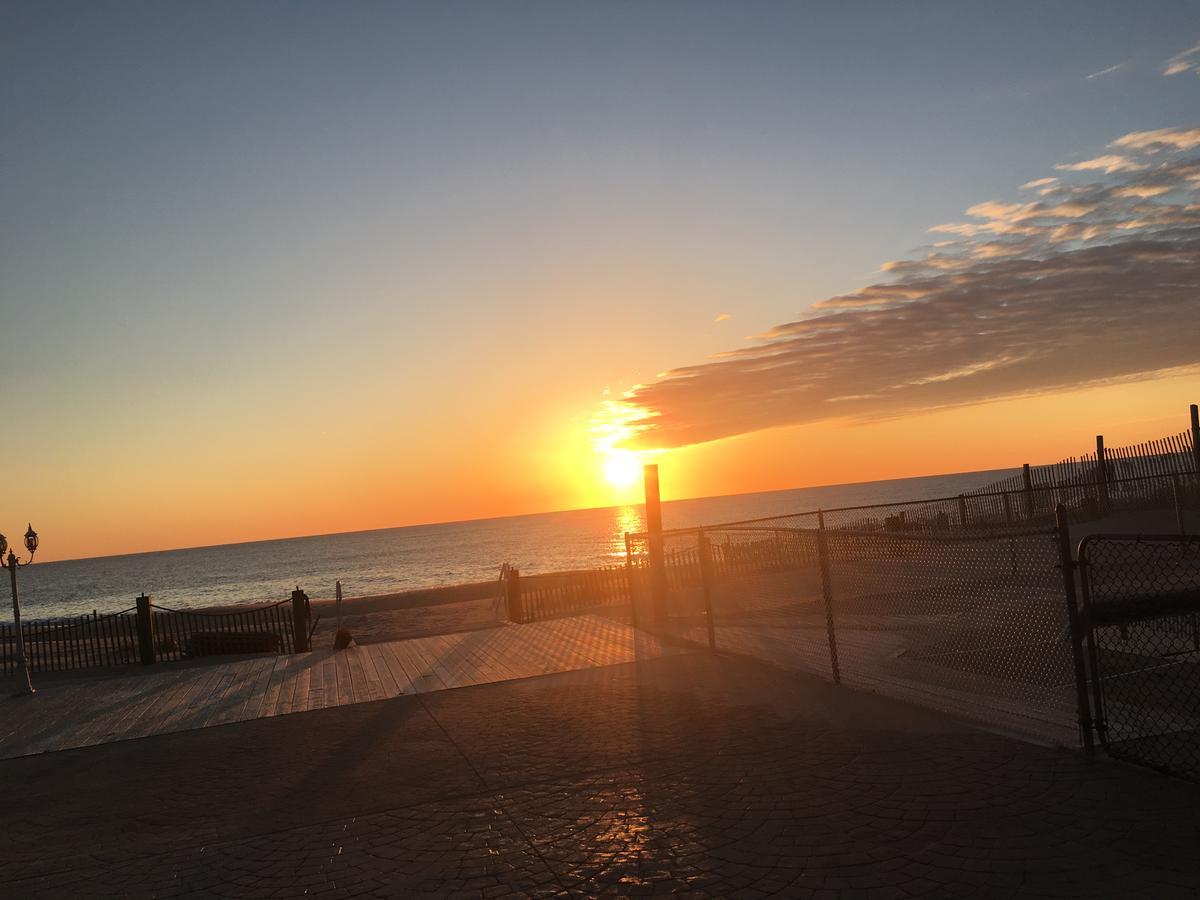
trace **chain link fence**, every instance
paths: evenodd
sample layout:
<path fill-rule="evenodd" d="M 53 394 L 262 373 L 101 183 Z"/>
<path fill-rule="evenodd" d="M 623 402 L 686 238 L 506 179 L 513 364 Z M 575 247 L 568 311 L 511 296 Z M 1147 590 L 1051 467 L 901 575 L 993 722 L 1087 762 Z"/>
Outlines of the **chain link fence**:
<path fill-rule="evenodd" d="M 1176 474 L 795 514 L 630 537 L 630 577 L 637 623 L 679 641 L 758 658 L 856 687 L 939 708 L 1054 743 L 1073 744 L 1081 738 L 1078 692 L 1063 565 L 1071 569 L 1070 548 L 1094 530 L 1176 531 L 1200 526 L 1200 483 L 1195 476 Z M 1063 510 L 1062 528 L 1056 523 L 1055 509 Z"/>
<path fill-rule="evenodd" d="M 738 654 L 957 714 L 1049 742 L 1092 747 L 1093 723 L 1109 752 L 1194 778 L 1200 769 L 1200 543 L 1200 527 L 1200 475 L 1169 472 L 1110 481 L 810 512 L 629 537 L 629 568 L 634 622 L 680 643 Z M 1071 548 L 1092 548 L 1075 564 Z M 1081 589 L 1086 607 L 1082 615 L 1075 603 Z"/>
<path fill-rule="evenodd" d="M 1081 544 L 1079 557 L 1090 688 L 1097 735 L 1110 754 L 1193 779 L 1200 779 L 1200 536 L 1097 535 L 1088 536 Z"/>

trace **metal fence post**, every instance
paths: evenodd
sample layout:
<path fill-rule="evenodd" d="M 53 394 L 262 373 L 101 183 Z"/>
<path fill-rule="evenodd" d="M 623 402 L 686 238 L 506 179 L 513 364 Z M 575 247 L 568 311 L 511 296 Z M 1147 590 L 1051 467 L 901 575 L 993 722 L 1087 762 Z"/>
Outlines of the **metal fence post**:
<path fill-rule="evenodd" d="M 715 629 L 711 593 L 711 571 L 708 541 L 705 533 L 702 528 L 698 533 L 698 553 L 706 620 L 708 644 L 710 651 L 716 652 Z"/>
<path fill-rule="evenodd" d="M 143 665 L 150 665 L 156 662 L 154 638 L 153 606 L 150 596 L 143 594 L 136 598 L 136 628 L 140 660 Z"/>
<path fill-rule="evenodd" d="M 1186 524 L 1185 520 L 1178 474 L 1172 473 L 1170 477 L 1174 507 L 1178 532 L 1182 535 L 1186 535 Z"/>
<path fill-rule="evenodd" d="M 1085 622 L 1079 611 L 1075 579 L 1075 564 L 1073 560 L 1067 511 L 1061 503 L 1055 507 L 1056 525 L 1064 590 L 1064 598 L 1067 607 L 1076 689 L 1077 715 L 1081 741 L 1088 756 L 1094 755 L 1093 724 L 1087 690 L 1087 678 L 1084 660 L 1083 643 Z"/>
<path fill-rule="evenodd" d="M 307 624 L 308 618 L 308 596 L 298 587 L 291 593 L 294 646 L 296 653 L 309 651 Z"/>
<path fill-rule="evenodd" d="M 638 625 L 638 607 L 632 553 L 632 534 L 627 531 L 625 535 L 627 585 L 630 607 L 632 627 L 636 629 Z"/>
<path fill-rule="evenodd" d="M 834 684 L 841 684 L 833 605 L 833 592 L 830 572 L 829 559 L 823 511 L 818 510 L 817 546 L 827 624 L 827 635 L 830 653 L 831 668 Z"/>

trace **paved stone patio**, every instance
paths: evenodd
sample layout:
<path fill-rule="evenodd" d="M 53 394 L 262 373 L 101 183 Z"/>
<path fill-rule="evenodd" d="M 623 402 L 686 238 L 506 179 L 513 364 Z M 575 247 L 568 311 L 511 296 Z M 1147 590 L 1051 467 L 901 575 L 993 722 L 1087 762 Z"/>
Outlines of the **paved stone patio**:
<path fill-rule="evenodd" d="M 0 897 L 100 896 L 339 897 L 668 894 L 752 897 L 1193 897 L 1200 891 L 1200 787 L 1111 762 L 980 732 L 947 717 L 744 660 L 691 654 L 346 706 L 1 761 L 0 789 L 8 800 L 0 858 Z"/>

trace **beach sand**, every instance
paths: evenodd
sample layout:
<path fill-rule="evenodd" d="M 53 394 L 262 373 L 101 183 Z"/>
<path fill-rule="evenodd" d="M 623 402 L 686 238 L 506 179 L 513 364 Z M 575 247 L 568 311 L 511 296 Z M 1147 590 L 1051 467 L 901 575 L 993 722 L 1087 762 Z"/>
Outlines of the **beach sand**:
<path fill-rule="evenodd" d="M 342 627 L 350 632 L 357 644 L 467 631 L 504 625 L 508 620 L 506 603 L 500 598 L 500 584 L 495 580 L 484 582 L 414 590 L 381 595 L 345 598 L 342 605 Z M 331 645 L 336 628 L 336 604 L 332 599 L 312 600 L 312 619 L 320 618 L 313 636 L 314 646 Z M 574 574 L 569 572 L 522 575 L 522 583 L 529 587 L 552 584 Z"/>
<path fill-rule="evenodd" d="M 503 624 L 507 619 L 505 606 L 497 601 L 498 584 L 495 580 L 486 582 L 407 591 L 382 595 L 347 598 L 342 603 L 342 627 L 349 631 L 358 644 L 488 628 Z M 336 629 L 336 603 L 331 600 L 312 601 L 313 620 L 319 619 L 313 639 L 315 647 L 331 643 Z"/>

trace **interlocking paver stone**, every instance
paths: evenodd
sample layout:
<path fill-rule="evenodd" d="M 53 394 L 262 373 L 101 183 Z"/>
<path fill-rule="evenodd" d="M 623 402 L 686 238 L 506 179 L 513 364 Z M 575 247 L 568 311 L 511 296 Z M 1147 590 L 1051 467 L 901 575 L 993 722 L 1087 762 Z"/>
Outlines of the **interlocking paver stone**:
<path fill-rule="evenodd" d="M 744 661 L 692 655 L 325 710 L 0 762 L 0 790 L 22 802 L 10 808 L 0 858 L 0 895 L 18 897 L 392 897 L 422 895 L 477 897 L 574 895 L 885 898 L 967 896 L 1196 896 L 1200 886 L 1200 791 L 1197 786 L 1063 750 L 1033 746 L 974 729 L 955 720 Z"/>

